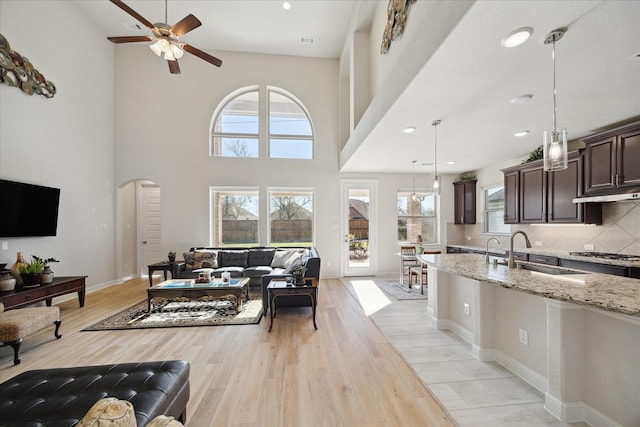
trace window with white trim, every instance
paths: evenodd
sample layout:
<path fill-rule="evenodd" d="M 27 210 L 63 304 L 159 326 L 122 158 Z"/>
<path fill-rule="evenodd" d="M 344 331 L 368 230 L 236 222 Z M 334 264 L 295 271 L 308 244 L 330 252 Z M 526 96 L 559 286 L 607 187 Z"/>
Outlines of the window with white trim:
<path fill-rule="evenodd" d="M 259 245 L 259 230 L 260 226 L 259 207 L 259 189 L 231 189 L 211 188 L 211 216 L 213 224 L 212 231 L 212 243 L 214 247 L 253 246 Z"/>
<path fill-rule="evenodd" d="M 422 238 L 423 244 L 431 244 L 438 243 L 437 226 L 438 221 L 437 214 L 437 199 L 435 194 L 426 192 L 398 191 L 397 196 L 397 230 L 399 243 L 415 243 L 419 234 Z"/>
<path fill-rule="evenodd" d="M 486 187 L 483 192 L 484 206 L 484 214 L 485 232 L 490 233 L 510 233 L 510 226 L 504 223 L 504 185 L 497 185 Z"/>
<path fill-rule="evenodd" d="M 284 189 L 269 189 L 269 245 L 274 246 L 311 246 L 313 241 L 314 199 L 314 192 L 306 190 Z"/>
<path fill-rule="evenodd" d="M 303 159 L 313 159 L 314 139 L 311 121 L 305 108 L 293 95 L 279 88 L 252 86 L 236 92 L 219 104 L 212 120 L 210 150 L 210 155 L 216 157 L 239 157 L 256 158 L 266 153 L 269 158 Z M 267 129 L 263 133 L 260 123 L 266 124 Z"/>

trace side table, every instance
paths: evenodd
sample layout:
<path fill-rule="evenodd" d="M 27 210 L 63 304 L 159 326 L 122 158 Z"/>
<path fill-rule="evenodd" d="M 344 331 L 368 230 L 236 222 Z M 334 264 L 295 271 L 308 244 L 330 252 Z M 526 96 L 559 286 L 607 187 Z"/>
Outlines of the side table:
<path fill-rule="evenodd" d="M 273 320 L 276 315 L 276 306 L 275 304 L 277 297 L 284 295 L 307 295 L 311 300 L 312 305 L 313 321 L 314 327 L 317 331 L 316 318 L 316 310 L 318 290 L 316 278 L 305 278 L 305 285 L 296 285 L 293 283 L 288 283 L 283 280 L 272 280 L 267 287 L 270 316 L 270 324 L 269 331 L 271 331 L 273 324 Z"/>
<path fill-rule="evenodd" d="M 167 271 L 171 272 L 172 279 L 176 279 L 179 274 L 179 267 L 185 265 L 185 261 L 177 261 L 172 263 L 164 261 L 148 265 L 149 287 L 153 286 L 153 272 L 162 270 L 165 282 L 167 279 Z"/>

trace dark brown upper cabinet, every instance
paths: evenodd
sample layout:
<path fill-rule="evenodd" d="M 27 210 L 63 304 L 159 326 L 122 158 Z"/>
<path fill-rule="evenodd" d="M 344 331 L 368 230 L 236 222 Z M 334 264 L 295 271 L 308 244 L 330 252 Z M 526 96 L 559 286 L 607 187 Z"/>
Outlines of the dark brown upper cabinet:
<path fill-rule="evenodd" d="M 462 181 L 454 182 L 454 224 L 476 224 L 476 186 L 477 180 L 466 180 Z"/>
<path fill-rule="evenodd" d="M 631 124 L 594 135 L 584 139 L 585 145 L 585 195 L 610 194 L 628 190 L 632 191 L 636 189 L 640 190 L 640 168 L 636 165 L 640 164 L 640 122 Z"/>
<path fill-rule="evenodd" d="M 539 160 L 503 170 L 505 186 L 505 223 L 535 224 L 540 223 L 556 223 L 561 224 L 576 223 L 602 224 L 601 203 L 590 203 L 574 204 L 573 199 L 583 195 L 583 156 L 577 151 L 569 153 L 568 168 L 561 171 L 545 172 L 543 168 L 543 161 Z"/>
<path fill-rule="evenodd" d="M 504 171 L 504 196 L 505 200 L 504 207 L 504 224 L 517 224 L 520 218 L 519 215 L 519 184 L 520 170 L 514 170 Z"/>

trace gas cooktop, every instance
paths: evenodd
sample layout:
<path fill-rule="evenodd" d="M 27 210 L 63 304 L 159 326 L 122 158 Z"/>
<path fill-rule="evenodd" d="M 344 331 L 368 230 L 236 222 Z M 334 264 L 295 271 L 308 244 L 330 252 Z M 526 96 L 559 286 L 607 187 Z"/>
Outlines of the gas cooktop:
<path fill-rule="evenodd" d="M 636 255 L 619 254 L 589 251 L 584 252 L 570 252 L 569 254 L 571 255 L 588 257 L 608 259 L 614 260 L 635 261 L 640 261 L 640 256 Z"/>

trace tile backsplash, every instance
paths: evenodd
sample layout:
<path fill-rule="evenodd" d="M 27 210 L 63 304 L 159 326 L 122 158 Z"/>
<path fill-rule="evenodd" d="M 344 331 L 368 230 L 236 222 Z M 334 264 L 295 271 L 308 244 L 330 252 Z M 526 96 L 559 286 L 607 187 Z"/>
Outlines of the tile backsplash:
<path fill-rule="evenodd" d="M 603 203 L 603 224 L 598 226 L 588 225 L 511 225 L 511 231 L 524 230 L 529 237 L 533 246 L 535 241 L 541 243 L 540 249 L 547 249 L 573 251 L 585 251 L 585 245 L 593 245 L 593 251 L 640 255 L 640 202 L 631 201 L 607 203 Z M 502 248 L 509 249 L 509 235 L 503 235 L 483 233 L 484 224 L 479 222 L 473 225 L 458 225 L 451 223 L 447 224 L 447 243 L 469 246 L 485 247 L 488 238 L 494 236 L 500 240 Z M 524 240 L 517 236 L 514 242 L 515 247 L 524 247 Z M 491 248 L 496 247 L 497 243 L 491 242 Z"/>

